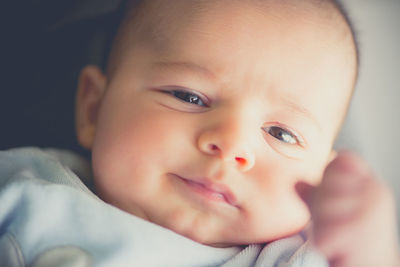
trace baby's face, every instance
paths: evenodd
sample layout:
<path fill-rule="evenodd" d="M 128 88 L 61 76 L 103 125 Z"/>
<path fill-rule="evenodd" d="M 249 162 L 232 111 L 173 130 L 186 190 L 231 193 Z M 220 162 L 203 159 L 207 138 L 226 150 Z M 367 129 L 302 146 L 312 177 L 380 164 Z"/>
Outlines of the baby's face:
<path fill-rule="evenodd" d="M 136 45 L 131 43 L 121 58 L 111 79 L 106 77 L 88 90 L 86 96 L 99 91 L 99 109 L 94 124 L 93 139 L 85 145 L 92 148 L 95 183 L 100 197 L 123 210 L 165 227 L 201 243 L 216 246 L 226 246 L 270 241 L 299 231 L 309 221 L 309 212 L 294 188 L 298 182 L 317 184 L 330 157 L 335 134 L 345 111 L 353 83 L 355 71 L 355 61 L 349 33 L 337 18 L 323 19 L 310 9 L 298 9 L 274 3 L 268 6 L 258 6 L 240 1 L 211 1 L 210 7 L 194 12 L 189 1 L 176 1 L 161 38 Z"/>

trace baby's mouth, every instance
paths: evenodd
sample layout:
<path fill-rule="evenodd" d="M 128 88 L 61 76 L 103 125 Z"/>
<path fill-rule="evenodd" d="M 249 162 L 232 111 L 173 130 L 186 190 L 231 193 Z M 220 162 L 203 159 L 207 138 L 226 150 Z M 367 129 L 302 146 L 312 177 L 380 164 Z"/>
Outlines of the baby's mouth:
<path fill-rule="evenodd" d="M 223 202 L 232 206 L 237 207 L 237 201 L 234 195 L 227 186 L 213 182 L 209 179 L 205 178 L 185 178 L 178 175 L 174 175 L 185 183 L 191 190 L 205 198 L 212 201 Z"/>

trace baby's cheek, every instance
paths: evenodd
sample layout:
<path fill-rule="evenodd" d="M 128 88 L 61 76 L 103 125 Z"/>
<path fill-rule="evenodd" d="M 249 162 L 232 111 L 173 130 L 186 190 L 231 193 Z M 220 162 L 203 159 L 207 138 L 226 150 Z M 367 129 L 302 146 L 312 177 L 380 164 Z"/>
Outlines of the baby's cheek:
<path fill-rule="evenodd" d="M 285 199 L 282 199 L 282 204 L 277 206 L 277 212 L 279 212 L 282 219 L 282 226 L 283 231 L 287 231 L 286 235 L 295 233 L 299 231 L 309 222 L 310 218 L 310 213 L 308 208 L 305 202 L 304 202 L 293 187 L 288 192 Z"/>
<path fill-rule="evenodd" d="M 319 178 L 311 177 L 306 177 L 313 172 L 315 177 L 319 171 L 305 172 L 303 166 L 304 162 L 298 162 L 286 161 L 282 159 L 273 162 L 269 156 L 269 160 L 264 162 L 253 170 L 252 177 L 251 197 L 248 202 L 248 210 L 244 217 L 255 236 L 270 240 L 280 238 L 300 231 L 310 220 L 310 214 L 307 205 L 303 201 L 296 189 L 296 184 L 300 181 L 308 183 L 317 183 Z"/>
<path fill-rule="evenodd" d="M 282 192 L 281 196 L 270 197 L 265 197 L 257 202 L 249 206 L 243 217 L 244 225 L 247 225 L 242 230 L 243 232 L 248 231 L 248 235 L 253 237 L 252 238 L 251 242 L 266 242 L 285 237 L 296 233 L 302 230 L 306 226 L 310 219 L 310 214 L 306 205 L 294 191 L 290 191 L 285 194 Z"/>

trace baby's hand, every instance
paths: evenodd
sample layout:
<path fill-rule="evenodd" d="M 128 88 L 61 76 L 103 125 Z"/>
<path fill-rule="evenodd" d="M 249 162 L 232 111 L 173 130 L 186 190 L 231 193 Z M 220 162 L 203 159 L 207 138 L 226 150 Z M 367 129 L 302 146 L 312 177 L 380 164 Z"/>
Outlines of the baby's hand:
<path fill-rule="evenodd" d="M 395 208 L 393 196 L 387 186 L 380 181 L 376 179 L 364 161 L 354 154 L 349 152 L 341 152 L 326 168 L 321 184 L 313 190 L 309 203 L 313 221 L 313 227 L 312 240 L 317 249 L 328 258 L 330 266 L 351 267 L 360 266 L 400 266 L 400 255 L 397 234 Z"/>

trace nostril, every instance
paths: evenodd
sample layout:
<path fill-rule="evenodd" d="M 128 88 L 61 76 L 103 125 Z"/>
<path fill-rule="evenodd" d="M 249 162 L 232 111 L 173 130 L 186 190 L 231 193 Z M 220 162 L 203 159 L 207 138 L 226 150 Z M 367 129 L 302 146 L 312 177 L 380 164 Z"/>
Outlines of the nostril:
<path fill-rule="evenodd" d="M 240 164 L 238 165 L 243 165 L 247 163 L 246 159 L 241 157 L 235 157 L 235 160 Z"/>
<path fill-rule="evenodd" d="M 214 144 L 210 144 L 209 146 L 211 151 L 219 150 L 218 146 Z"/>

